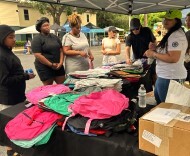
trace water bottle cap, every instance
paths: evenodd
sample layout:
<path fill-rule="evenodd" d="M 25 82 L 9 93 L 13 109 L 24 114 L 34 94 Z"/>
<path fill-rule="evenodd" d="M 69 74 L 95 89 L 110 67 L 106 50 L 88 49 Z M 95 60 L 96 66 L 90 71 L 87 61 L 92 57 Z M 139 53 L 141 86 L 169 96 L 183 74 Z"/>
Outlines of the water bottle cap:
<path fill-rule="evenodd" d="M 139 85 L 142 87 L 144 87 L 144 84 Z"/>

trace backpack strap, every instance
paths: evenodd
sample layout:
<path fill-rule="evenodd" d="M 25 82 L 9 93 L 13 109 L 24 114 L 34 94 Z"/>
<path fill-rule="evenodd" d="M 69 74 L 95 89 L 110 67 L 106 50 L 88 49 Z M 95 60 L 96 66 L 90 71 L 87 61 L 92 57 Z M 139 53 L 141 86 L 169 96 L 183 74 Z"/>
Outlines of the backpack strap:
<path fill-rule="evenodd" d="M 66 130 L 65 129 L 65 128 L 67 121 L 70 117 L 66 117 L 62 126 L 62 131 Z"/>
<path fill-rule="evenodd" d="M 22 113 L 24 116 L 25 114 L 25 118 L 26 117 L 30 120 L 27 122 L 27 126 L 28 124 L 30 126 L 34 121 L 38 122 L 42 124 L 45 124 L 43 122 L 39 121 L 37 121 L 35 120 L 37 116 L 41 114 L 43 111 L 43 110 L 37 107 L 36 108 L 33 113 L 33 114 L 28 115 L 27 113 L 23 112 Z"/>
<path fill-rule="evenodd" d="M 93 119 L 88 119 L 87 123 L 86 124 L 84 134 L 89 134 L 89 131 L 91 123 Z"/>
<path fill-rule="evenodd" d="M 66 124 L 68 119 L 71 117 L 75 116 L 75 114 L 73 113 L 68 117 L 66 117 L 62 126 L 62 131 L 66 130 L 65 129 Z"/>

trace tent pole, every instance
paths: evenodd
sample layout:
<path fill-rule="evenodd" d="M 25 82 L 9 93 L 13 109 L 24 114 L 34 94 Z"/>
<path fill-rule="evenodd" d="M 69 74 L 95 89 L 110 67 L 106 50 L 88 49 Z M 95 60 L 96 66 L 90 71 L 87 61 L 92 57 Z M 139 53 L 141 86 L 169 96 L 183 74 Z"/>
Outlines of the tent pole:
<path fill-rule="evenodd" d="M 130 29 L 130 24 L 131 18 L 131 14 L 129 14 L 129 24 L 128 22 L 129 26 L 129 31 Z"/>

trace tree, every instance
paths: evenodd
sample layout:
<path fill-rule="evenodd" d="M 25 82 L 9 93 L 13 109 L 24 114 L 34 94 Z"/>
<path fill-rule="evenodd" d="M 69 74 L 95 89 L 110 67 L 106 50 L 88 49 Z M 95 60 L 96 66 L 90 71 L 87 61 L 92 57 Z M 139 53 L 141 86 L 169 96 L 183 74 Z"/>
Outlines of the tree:
<path fill-rule="evenodd" d="M 67 15 L 68 15 L 72 14 L 73 10 L 73 7 L 63 5 L 47 3 L 41 2 L 29 1 L 29 0 L 27 1 L 19 0 L 19 2 L 27 6 L 32 7 L 37 10 L 42 14 L 47 14 L 53 17 L 53 22 L 58 24 L 59 26 L 60 24 L 60 20 L 61 14 L 65 11 Z M 79 13 L 82 13 L 86 11 L 88 9 L 83 9 L 77 8 L 77 11 L 79 11 Z"/>
<path fill-rule="evenodd" d="M 26 5 L 27 6 L 32 7 L 37 10 L 42 14 L 47 14 L 53 17 L 53 22 L 58 24 L 59 26 L 60 24 L 60 20 L 61 14 L 64 12 L 62 11 L 66 11 L 66 13 L 70 14 L 72 13 L 71 9 L 72 11 L 71 7 L 63 6 L 65 5 L 54 4 L 46 3 L 31 1 L 24 1 L 24 2 L 20 0 L 20 3 L 22 3 Z"/>
<path fill-rule="evenodd" d="M 153 28 L 154 24 L 158 22 L 162 22 L 162 16 L 166 13 L 164 12 L 161 12 L 157 13 L 151 13 L 147 14 L 148 18 L 148 27 Z M 140 17 L 139 18 L 142 24 L 144 23 L 144 15 L 142 14 L 138 16 Z"/>
<path fill-rule="evenodd" d="M 97 25 L 102 28 L 109 26 L 114 26 L 122 28 L 127 30 L 128 28 L 128 20 L 129 20 L 127 15 L 124 15 L 112 13 L 103 11 L 98 11 L 97 14 Z"/>

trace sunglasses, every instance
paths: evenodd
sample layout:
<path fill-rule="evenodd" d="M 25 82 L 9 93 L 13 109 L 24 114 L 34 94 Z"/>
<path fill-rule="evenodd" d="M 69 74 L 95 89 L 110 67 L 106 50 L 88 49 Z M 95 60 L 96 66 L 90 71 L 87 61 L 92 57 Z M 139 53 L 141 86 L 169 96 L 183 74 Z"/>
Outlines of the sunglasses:
<path fill-rule="evenodd" d="M 139 28 L 130 29 L 133 31 L 136 30 L 139 30 Z"/>

